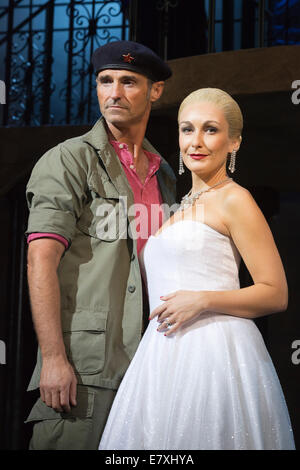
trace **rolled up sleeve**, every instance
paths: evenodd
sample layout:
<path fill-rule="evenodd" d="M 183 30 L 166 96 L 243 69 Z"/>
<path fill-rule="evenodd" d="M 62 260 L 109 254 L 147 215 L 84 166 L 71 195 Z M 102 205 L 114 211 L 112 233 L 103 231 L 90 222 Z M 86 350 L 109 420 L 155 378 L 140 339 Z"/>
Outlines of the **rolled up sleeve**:
<path fill-rule="evenodd" d="M 74 234 L 76 223 L 81 214 L 84 201 L 86 197 L 87 182 L 86 173 L 83 162 L 79 162 L 69 151 L 63 144 L 61 144 L 48 152 L 38 161 L 33 170 L 26 189 L 26 196 L 29 209 L 29 218 L 26 233 L 27 236 L 32 233 L 54 233 L 63 237 L 71 244 Z"/>

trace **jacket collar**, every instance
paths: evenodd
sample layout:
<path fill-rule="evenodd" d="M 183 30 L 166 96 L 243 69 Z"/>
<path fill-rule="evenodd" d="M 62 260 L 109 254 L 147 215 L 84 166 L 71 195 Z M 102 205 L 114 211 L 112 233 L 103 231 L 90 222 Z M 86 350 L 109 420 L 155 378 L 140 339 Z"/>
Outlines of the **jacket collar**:
<path fill-rule="evenodd" d="M 107 132 L 106 133 L 105 121 L 103 117 L 101 117 L 89 132 L 83 136 L 83 140 L 90 145 L 97 151 L 101 165 L 104 166 L 107 173 L 112 183 L 115 187 L 118 193 L 123 196 L 127 196 L 127 208 L 134 204 L 134 196 L 120 161 L 116 154 L 114 149 L 109 142 Z"/>
<path fill-rule="evenodd" d="M 102 116 L 95 124 L 91 130 L 83 136 L 83 140 L 94 148 L 97 152 L 113 184 L 120 195 L 127 195 L 128 199 L 128 208 L 134 201 L 133 194 L 125 173 L 118 157 L 116 157 L 115 151 L 109 142 L 104 119 Z M 176 178 L 171 168 L 164 158 L 162 157 L 146 138 L 143 139 L 143 148 L 148 151 L 160 155 L 161 159 L 161 164 L 157 173 L 157 177 L 163 200 L 167 204 L 172 205 L 175 201 L 175 190 Z"/>

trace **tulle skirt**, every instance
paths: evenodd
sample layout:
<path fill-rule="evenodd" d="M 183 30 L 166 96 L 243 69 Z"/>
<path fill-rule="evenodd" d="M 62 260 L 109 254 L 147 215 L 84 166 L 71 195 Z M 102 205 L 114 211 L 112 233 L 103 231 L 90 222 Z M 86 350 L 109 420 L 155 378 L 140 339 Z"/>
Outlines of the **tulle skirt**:
<path fill-rule="evenodd" d="M 187 325 L 170 337 L 165 337 L 163 333 L 157 331 L 157 322 L 154 318 L 150 323 L 118 391 L 98 449 L 123 450 L 148 450 L 249 450 L 294 449 L 294 439 L 288 412 L 280 384 L 276 372 L 261 335 L 254 322 L 250 320 L 221 314 L 208 313 Z"/>

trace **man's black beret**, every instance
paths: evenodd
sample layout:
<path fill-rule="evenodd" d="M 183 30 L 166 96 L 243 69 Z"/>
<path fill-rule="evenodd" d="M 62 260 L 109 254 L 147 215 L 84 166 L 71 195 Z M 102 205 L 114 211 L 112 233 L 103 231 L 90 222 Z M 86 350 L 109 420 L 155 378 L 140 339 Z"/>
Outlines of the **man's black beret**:
<path fill-rule="evenodd" d="M 138 43 L 124 40 L 108 43 L 96 49 L 92 56 L 92 62 L 96 75 L 101 71 L 107 69 L 121 69 L 130 70 L 134 72 L 139 73 L 154 81 L 163 81 L 169 78 L 172 74 L 172 72 L 168 65 L 157 55 L 150 48 Z"/>

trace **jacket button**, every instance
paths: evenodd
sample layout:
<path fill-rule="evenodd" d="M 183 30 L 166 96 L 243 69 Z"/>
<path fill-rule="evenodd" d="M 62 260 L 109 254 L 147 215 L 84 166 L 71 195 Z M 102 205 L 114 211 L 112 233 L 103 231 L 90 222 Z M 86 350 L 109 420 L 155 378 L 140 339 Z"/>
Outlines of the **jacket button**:
<path fill-rule="evenodd" d="M 134 285 L 130 285 L 128 288 L 128 291 L 131 293 L 135 292 L 136 288 Z"/>

